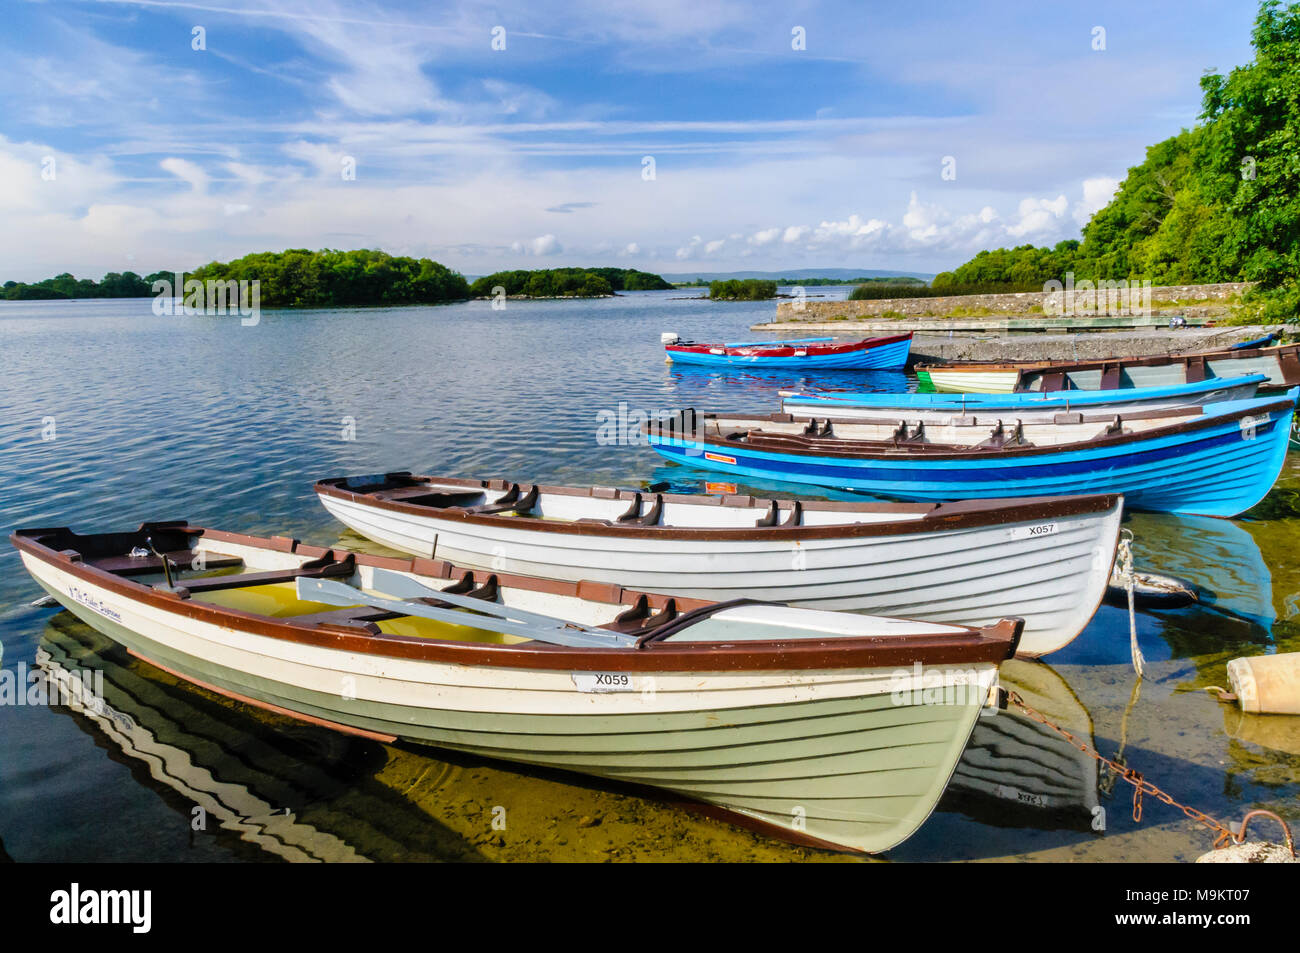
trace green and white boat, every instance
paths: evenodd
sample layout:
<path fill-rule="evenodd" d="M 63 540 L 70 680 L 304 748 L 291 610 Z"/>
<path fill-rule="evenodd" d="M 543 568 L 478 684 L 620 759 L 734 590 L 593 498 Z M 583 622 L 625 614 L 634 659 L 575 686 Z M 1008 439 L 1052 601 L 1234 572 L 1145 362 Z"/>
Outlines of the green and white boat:
<path fill-rule="evenodd" d="M 147 523 L 132 532 L 80 535 L 64 528 L 18 530 L 10 537 L 32 577 L 62 606 L 154 666 L 210 690 L 316 724 L 390 743 L 399 739 L 495 758 L 557 768 L 674 793 L 726 813 L 732 819 L 808 845 L 868 852 L 884 851 L 907 838 L 926 820 L 946 787 L 1004 660 L 1014 654 L 1023 623 L 1012 619 L 982 628 L 795 608 L 746 600 L 718 603 L 628 591 L 619 586 L 460 570 L 444 561 L 366 555 L 170 522 Z"/>

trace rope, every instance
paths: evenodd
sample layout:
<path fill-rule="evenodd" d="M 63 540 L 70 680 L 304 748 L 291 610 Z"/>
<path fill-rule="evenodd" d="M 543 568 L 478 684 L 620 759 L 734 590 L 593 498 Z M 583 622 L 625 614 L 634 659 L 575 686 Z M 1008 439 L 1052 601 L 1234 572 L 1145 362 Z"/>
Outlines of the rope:
<path fill-rule="evenodd" d="M 1120 577 L 1125 586 L 1127 593 L 1130 633 L 1130 648 L 1132 664 L 1139 678 L 1143 678 L 1145 661 L 1140 649 L 1137 638 L 1134 587 L 1135 583 L 1132 559 L 1132 551 L 1133 533 L 1127 529 L 1121 529 L 1121 537 L 1118 544 L 1117 557 L 1120 564 Z"/>

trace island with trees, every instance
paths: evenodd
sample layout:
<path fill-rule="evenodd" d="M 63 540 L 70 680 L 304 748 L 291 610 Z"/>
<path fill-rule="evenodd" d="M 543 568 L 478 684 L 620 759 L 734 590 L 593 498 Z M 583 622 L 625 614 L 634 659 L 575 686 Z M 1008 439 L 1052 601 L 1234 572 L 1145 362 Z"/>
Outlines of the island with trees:
<path fill-rule="evenodd" d="M 767 300 L 777 297 L 777 284 L 775 280 L 755 279 L 732 279 L 728 280 L 714 281 L 709 284 L 709 300 L 748 301 Z"/>
<path fill-rule="evenodd" d="M 470 296 L 478 298 L 488 298 L 500 293 L 495 289 L 503 289 L 504 294 L 510 297 L 543 298 L 582 297 L 609 297 L 621 291 L 670 290 L 674 287 L 658 275 L 637 270 L 608 267 L 570 268 L 502 271 L 476 279 L 470 287 Z"/>
<path fill-rule="evenodd" d="M 131 272 L 107 274 L 100 283 L 66 274 L 31 284 L 8 281 L 3 287 L 3 297 L 10 300 L 85 298 L 135 298 L 155 296 L 154 281 L 164 281 L 179 294 L 184 281 L 258 281 L 261 306 L 279 308 L 432 304 L 468 299 L 469 287 L 463 276 L 432 260 L 388 255 L 383 251 L 362 249 L 353 251 L 291 249 L 281 252 L 254 253 L 226 263 L 214 261 L 191 271 L 180 272 L 181 286 L 175 287 L 176 272 L 156 272 L 143 278 Z"/>

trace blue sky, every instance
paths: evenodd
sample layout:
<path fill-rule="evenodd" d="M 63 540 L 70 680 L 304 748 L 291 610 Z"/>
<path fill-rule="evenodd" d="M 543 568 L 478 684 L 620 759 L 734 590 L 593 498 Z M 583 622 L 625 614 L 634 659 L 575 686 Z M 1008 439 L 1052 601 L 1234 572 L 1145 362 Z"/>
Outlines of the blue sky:
<path fill-rule="evenodd" d="M 65 270 L 96 279 L 107 271 L 172 269 L 283 247 L 371 247 L 434 258 L 466 273 L 567 264 L 620 264 L 663 272 L 836 267 L 937 271 L 954 266 L 982 248 L 1071 238 L 1150 145 L 1196 122 L 1201 72 L 1248 62 L 1253 0 L 829 3 L 648 0 L 633 2 L 382 3 L 347 0 L 7 0 L 0 56 L 0 279 L 32 280 Z M 497 27 L 504 29 L 504 49 L 492 49 Z"/>

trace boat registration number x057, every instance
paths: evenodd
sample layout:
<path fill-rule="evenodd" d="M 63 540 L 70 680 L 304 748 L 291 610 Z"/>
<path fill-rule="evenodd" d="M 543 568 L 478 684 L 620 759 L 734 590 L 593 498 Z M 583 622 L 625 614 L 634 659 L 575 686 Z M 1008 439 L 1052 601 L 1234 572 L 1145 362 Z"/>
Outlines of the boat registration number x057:
<path fill-rule="evenodd" d="M 1011 527 L 1011 538 L 1016 540 L 1049 536 L 1054 535 L 1058 532 L 1059 528 L 1056 522 L 1043 523 L 1025 526 Z"/>

